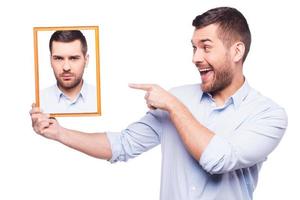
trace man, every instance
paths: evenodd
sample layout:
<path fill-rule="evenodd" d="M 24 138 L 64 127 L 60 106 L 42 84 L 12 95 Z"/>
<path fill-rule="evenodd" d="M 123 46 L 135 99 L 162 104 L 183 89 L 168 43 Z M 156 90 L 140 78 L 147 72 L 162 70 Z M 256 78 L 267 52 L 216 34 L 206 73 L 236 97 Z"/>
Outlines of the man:
<path fill-rule="evenodd" d="M 191 199 L 218 200 L 248 200 L 253 198 L 253 192 L 257 183 L 259 170 L 269 154 L 278 144 L 287 126 L 287 118 L 285 110 L 250 87 L 243 74 L 243 64 L 250 48 L 251 38 L 250 31 L 246 19 L 237 9 L 225 7 L 220 7 L 208 11 L 196 17 L 193 22 L 195 29 L 192 37 L 193 55 L 193 61 L 200 73 L 202 83 L 175 88 L 168 92 L 157 85 L 147 84 L 129 84 L 131 88 L 146 90 L 145 100 L 150 110 L 142 119 L 130 125 L 119 134 L 107 133 L 86 134 L 61 127 L 57 121 L 40 112 L 38 107 L 33 106 L 31 113 L 34 130 L 39 134 L 62 143 L 87 154 L 98 158 L 110 160 L 110 162 L 125 161 L 138 155 L 161 143 L 162 153 L 162 174 L 160 199 L 181 200 Z"/>
<path fill-rule="evenodd" d="M 78 30 L 66 30 L 64 31 L 57 31 L 53 33 L 50 39 L 49 44 L 51 64 L 55 77 L 57 81 L 56 84 L 41 91 L 41 106 L 44 111 L 48 113 L 67 113 L 90 112 L 95 112 L 97 108 L 96 99 L 96 88 L 88 84 L 82 79 L 85 67 L 87 66 L 89 60 L 89 56 L 87 53 L 87 44 L 85 36 Z"/>

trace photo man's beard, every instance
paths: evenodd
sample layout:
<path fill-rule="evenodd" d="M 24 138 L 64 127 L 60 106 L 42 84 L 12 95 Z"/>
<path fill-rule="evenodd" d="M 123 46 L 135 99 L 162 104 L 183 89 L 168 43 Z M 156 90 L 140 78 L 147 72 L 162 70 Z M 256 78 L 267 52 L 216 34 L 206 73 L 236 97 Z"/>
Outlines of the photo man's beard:
<path fill-rule="evenodd" d="M 75 74 L 67 72 L 65 72 L 61 74 L 60 73 L 58 78 L 56 75 L 57 83 L 58 87 L 65 90 L 69 90 L 74 88 L 81 84 L 82 80 L 82 76 L 77 77 Z M 75 80 L 69 81 L 64 81 L 62 77 L 66 75 L 70 76 Z"/>

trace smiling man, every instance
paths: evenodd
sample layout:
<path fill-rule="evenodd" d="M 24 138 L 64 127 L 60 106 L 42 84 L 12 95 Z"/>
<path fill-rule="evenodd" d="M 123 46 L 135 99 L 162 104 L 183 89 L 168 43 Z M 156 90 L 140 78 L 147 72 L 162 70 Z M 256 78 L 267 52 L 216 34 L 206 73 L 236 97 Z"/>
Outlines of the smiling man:
<path fill-rule="evenodd" d="M 40 96 L 41 100 L 41 106 L 46 113 L 67 113 L 90 112 L 96 112 L 96 88 L 88 84 L 83 80 L 83 76 L 85 68 L 88 64 L 89 56 L 87 53 L 87 44 L 85 36 L 78 30 L 66 30 L 64 31 L 57 31 L 53 33 L 50 39 L 49 44 L 51 65 L 56 79 L 56 84 L 42 91 Z"/>
<path fill-rule="evenodd" d="M 258 175 L 263 163 L 279 143 L 287 127 L 287 117 L 284 109 L 252 88 L 243 74 L 243 64 L 250 49 L 251 35 L 247 22 L 243 15 L 236 9 L 227 7 L 219 7 L 208 11 L 196 17 L 193 22 L 194 32 L 192 37 L 193 55 L 193 62 L 200 73 L 201 79 L 201 84 L 186 85 L 167 91 L 157 85 L 149 84 L 130 84 L 129 86 L 146 92 L 145 99 L 147 104 L 150 109 L 144 117 L 129 126 L 118 134 L 112 132 L 88 134 L 64 128 L 54 119 L 50 118 L 33 105 L 31 112 L 32 123 L 35 132 L 43 136 L 60 142 L 70 147 L 95 157 L 108 160 L 113 163 L 119 161 L 126 161 L 160 144 L 162 149 L 161 200 L 251 200 L 258 180 Z"/>

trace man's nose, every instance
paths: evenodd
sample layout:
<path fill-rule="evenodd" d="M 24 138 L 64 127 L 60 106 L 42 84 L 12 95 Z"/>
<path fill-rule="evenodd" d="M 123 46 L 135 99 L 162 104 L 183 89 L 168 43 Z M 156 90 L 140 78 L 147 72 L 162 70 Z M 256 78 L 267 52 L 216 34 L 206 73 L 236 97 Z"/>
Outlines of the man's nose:
<path fill-rule="evenodd" d="M 66 71 L 70 71 L 71 70 L 71 66 L 69 62 L 67 61 L 66 60 L 63 64 L 63 70 Z"/>
<path fill-rule="evenodd" d="M 193 60 L 192 60 L 194 64 L 198 63 L 202 63 L 204 60 L 204 53 L 202 49 L 196 49 L 194 52 L 193 56 Z"/>

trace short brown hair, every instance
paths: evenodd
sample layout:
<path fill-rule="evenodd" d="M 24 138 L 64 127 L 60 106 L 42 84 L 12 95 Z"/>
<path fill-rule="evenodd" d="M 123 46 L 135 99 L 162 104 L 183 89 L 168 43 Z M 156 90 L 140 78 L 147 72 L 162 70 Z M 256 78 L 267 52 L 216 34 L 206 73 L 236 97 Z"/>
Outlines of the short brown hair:
<path fill-rule="evenodd" d="M 60 31 L 55 31 L 52 35 L 49 42 L 49 48 L 52 55 L 52 49 L 53 41 L 62 42 L 66 42 L 66 43 L 75 41 L 76 40 L 80 40 L 81 44 L 81 49 L 84 56 L 86 55 L 88 49 L 87 48 L 87 42 L 85 37 L 80 30 L 61 30 L 63 31 L 58 30 Z"/>
<path fill-rule="evenodd" d="M 243 62 L 244 62 L 250 49 L 251 41 L 251 35 L 249 27 L 247 22 L 245 18 L 241 12 L 234 8 L 228 7 L 216 7 L 218 8 L 211 9 L 202 14 L 197 16 L 193 21 L 192 25 L 197 29 L 202 28 L 211 24 L 218 24 L 218 35 L 219 37 L 227 47 L 231 45 L 235 41 L 239 40 L 244 43 L 245 47 L 245 52 L 243 56 Z"/>

